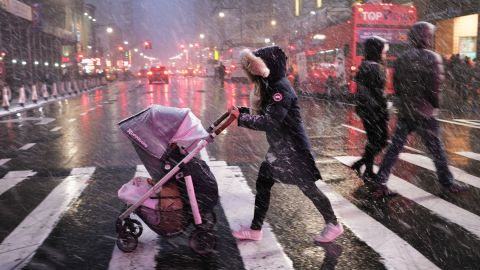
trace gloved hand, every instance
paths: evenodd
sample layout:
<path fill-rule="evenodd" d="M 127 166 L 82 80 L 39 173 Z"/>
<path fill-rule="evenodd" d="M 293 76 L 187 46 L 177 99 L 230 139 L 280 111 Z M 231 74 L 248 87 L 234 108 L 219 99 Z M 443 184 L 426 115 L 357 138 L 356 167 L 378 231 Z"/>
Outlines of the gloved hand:
<path fill-rule="evenodd" d="M 238 107 L 238 109 L 240 113 L 244 113 L 249 114 L 250 112 L 250 108 L 246 107 Z"/>

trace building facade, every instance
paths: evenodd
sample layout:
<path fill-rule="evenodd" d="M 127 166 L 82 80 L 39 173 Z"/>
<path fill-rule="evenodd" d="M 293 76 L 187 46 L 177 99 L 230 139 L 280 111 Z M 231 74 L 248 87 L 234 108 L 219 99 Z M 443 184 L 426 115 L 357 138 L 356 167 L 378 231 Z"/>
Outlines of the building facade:
<path fill-rule="evenodd" d="M 30 85 L 45 80 L 48 76 L 50 80 L 57 80 L 78 77 L 81 73 L 81 67 L 78 63 L 91 42 L 91 23 L 85 22 L 88 18 L 84 16 L 84 4 L 82 0 L 48 0 L 40 1 L 26 0 L 22 1 L 14 0 L 0 0 L 0 48 L 5 55 L 0 62 L 4 71 L 4 82 L 11 86 L 14 90 L 22 84 Z"/>

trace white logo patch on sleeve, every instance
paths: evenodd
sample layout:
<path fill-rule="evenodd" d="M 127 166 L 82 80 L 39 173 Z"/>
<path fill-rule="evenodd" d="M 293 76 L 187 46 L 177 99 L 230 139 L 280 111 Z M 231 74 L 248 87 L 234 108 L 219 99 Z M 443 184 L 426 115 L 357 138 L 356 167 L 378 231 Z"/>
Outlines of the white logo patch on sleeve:
<path fill-rule="evenodd" d="M 280 93 L 276 93 L 273 95 L 273 99 L 275 102 L 279 102 L 283 100 L 283 95 Z"/>

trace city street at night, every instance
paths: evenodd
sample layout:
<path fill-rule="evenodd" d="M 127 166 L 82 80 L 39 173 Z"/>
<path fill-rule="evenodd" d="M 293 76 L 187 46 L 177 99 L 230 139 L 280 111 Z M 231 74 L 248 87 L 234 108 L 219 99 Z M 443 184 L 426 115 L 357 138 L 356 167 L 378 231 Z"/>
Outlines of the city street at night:
<path fill-rule="evenodd" d="M 214 252 L 203 256 L 194 253 L 189 247 L 188 239 L 191 228 L 181 235 L 170 238 L 161 237 L 144 225 L 137 248 L 131 253 L 123 253 L 116 245 L 115 222 L 124 205 L 117 197 L 118 189 L 135 176 L 147 174 L 132 145 L 118 127 L 117 122 L 154 104 L 191 109 L 206 128 L 232 105 L 247 106 L 252 85 L 226 82 L 222 89 L 219 81 L 211 78 L 172 77 L 169 84 L 149 84 L 144 80 L 116 82 L 64 99 L 51 101 L 34 108 L 15 113 L 2 113 L 0 120 L 0 182 L 0 253 L 1 269 L 125 269 L 438 269 L 475 269 L 480 258 L 480 193 L 480 170 L 479 119 L 477 114 L 442 111 L 439 118 L 450 167 L 456 179 L 469 185 L 470 189 L 462 194 L 442 195 L 430 156 L 415 136 L 411 136 L 390 177 L 389 186 L 398 192 L 400 196 L 379 199 L 372 197 L 360 178 L 347 166 L 360 157 L 365 143 L 363 127 L 350 103 L 299 96 L 305 126 L 323 179 L 315 184 L 326 194 L 346 232 L 332 243 L 316 244 L 312 238 L 324 228 L 323 220 L 313 205 L 296 186 L 278 184 L 273 187 L 271 206 L 264 229 L 264 238 L 257 242 L 239 242 L 232 237 L 230 231 L 249 224 L 252 217 L 256 174 L 268 147 L 263 133 L 240 128 L 234 123 L 202 151 L 200 157 L 207 162 L 218 183 L 220 202 L 214 209 L 217 219 L 215 230 L 217 244 Z M 396 118 L 393 112 L 389 125 L 393 129 Z"/>
<path fill-rule="evenodd" d="M 0 270 L 375 270 L 480 270 L 480 0 L 116 0 L 0 0 Z"/>

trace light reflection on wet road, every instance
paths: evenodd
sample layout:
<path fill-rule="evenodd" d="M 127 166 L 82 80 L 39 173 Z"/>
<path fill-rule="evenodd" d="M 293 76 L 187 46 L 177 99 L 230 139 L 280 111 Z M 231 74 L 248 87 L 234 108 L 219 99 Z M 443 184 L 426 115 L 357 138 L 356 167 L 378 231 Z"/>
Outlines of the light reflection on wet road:
<path fill-rule="evenodd" d="M 4 240 L 20 223 L 73 168 L 96 167 L 95 173 L 80 197 L 68 209 L 48 236 L 26 268 L 37 269 L 40 265 L 58 269 L 107 269 L 113 249 L 115 234 L 113 224 L 122 206 L 116 195 L 117 189 L 134 175 L 136 165 L 141 164 L 133 149 L 116 127 L 119 121 L 153 104 L 190 108 L 207 126 L 231 105 L 248 106 L 250 85 L 226 83 L 223 89 L 215 80 L 203 78 L 172 78 L 170 85 L 149 85 L 144 82 L 118 82 L 81 96 L 47 104 L 43 108 L 22 112 L 21 117 L 48 117 L 56 120 L 43 125 L 35 125 L 34 121 L 18 121 L 18 116 L 12 115 L 0 118 L 0 161 L 10 159 L 0 165 L 0 179 L 10 171 L 31 170 L 38 173 L 0 195 L 0 241 Z M 354 173 L 334 158 L 342 156 L 360 156 L 365 142 L 362 123 L 354 113 L 354 107 L 344 103 L 302 97 L 300 102 L 307 132 L 325 182 L 350 203 L 416 250 L 428 260 L 443 269 L 474 269 L 480 261 L 480 240 L 471 232 L 454 220 L 447 220 L 404 196 L 385 201 L 373 200 Z M 313 243 L 312 239 L 325 225 L 314 207 L 295 186 L 277 185 L 273 188 L 271 208 L 267 217 L 275 235 L 296 269 L 382 269 L 396 258 L 383 258 L 385 252 L 370 243 L 379 239 L 366 239 L 348 223 L 352 217 L 347 215 L 340 219 L 346 226 L 346 232 L 334 244 L 321 247 Z M 213 257 L 203 258 L 193 254 L 181 239 L 176 247 L 164 240 L 159 240 L 160 252 L 156 259 L 157 269 L 242 269 L 242 262 L 235 241 L 229 234 L 230 228 L 222 208 L 216 209 L 218 217 L 219 252 Z M 210 157 L 240 168 L 251 189 L 255 189 L 256 173 L 267 148 L 265 134 L 232 126 L 207 148 Z M 479 145 L 480 129 L 442 121 L 443 138 L 448 154 L 450 165 L 464 171 L 468 180 L 474 181 L 480 176 L 479 161 L 455 153 L 463 151 L 480 153 Z M 397 176 L 440 199 L 480 216 L 479 189 L 475 188 L 457 197 L 440 195 L 435 173 L 414 161 L 399 160 L 392 173 Z M 451 122 L 466 123 L 455 119 L 475 119 L 478 115 L 454 115 L 443 111 L 441 118 Z M 413 136 L 407 142 L 411 148 L 426 152 L 424 145 Z M 24 152 L 17 149 L 30 143 L 36 144 Z M 396 120 L 393 114 L 389 126 L 392 132 Z M 381 155 L 375 162 L 380 163 Z"/>

